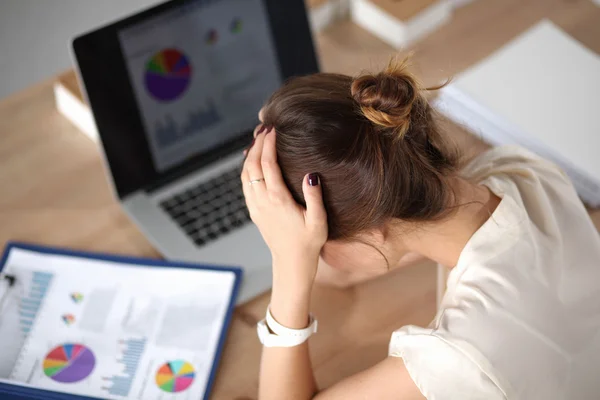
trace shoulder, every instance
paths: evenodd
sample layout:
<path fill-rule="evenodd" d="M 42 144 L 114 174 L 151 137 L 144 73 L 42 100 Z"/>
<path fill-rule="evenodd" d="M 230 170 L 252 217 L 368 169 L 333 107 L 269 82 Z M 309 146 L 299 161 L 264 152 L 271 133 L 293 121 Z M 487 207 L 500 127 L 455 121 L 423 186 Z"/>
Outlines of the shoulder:
<path fill-rule="evenodd" d="M 513 179 L 520 179 L 535 178 L 553 182 L 554 184 L 571 185 L 569 178 L 566 174 L 559 166 L 520 146 L 499 146 L 485 152 L 476 157 L 466 164 L 462 170 L 462 174 L 467 178 L 478 181 L 485 179 L 491 176 L 504 175 L 511 177 Z"/>
<path fill-rule="evenodd" d="M 449 335 L 442 335 L 431 329 L 421 328 L 413 326 L 407 326 L 393 333 L 389 348 L 389 356 L 402 358 L 406 369 L 417 386 L 427 399 L 461 398 L 467 400 L 503 400 L 507 398 L 510 391 L 507 383 L 501 380 L 493 367 L 481 353 L 469 344 Z"/>
<path fill-rule="evenodd" d="M 489 187 L 500 196 L 507 195 L 512 198 L 527 215 L 531 223 L 546 233 L 547 229 L 571 225 L 576 221 L 587 227 L 589 217 L 572 182 L 566 174 L 560 167 L 528 150 L 517 146 L 500 146 L 480 155 L 463 168 L 463 177 L 473 182 L 483 184 Z M 561 230 L 552 233 L 557 237 L 561 237 Z"/>

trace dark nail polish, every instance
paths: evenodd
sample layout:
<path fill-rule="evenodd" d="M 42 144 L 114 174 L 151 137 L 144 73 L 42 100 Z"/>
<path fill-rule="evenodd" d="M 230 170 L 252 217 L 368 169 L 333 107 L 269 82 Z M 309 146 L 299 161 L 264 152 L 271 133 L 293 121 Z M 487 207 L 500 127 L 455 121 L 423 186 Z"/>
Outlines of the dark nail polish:
<path fill-rule="evenodd" d="M 319 181 L 319 175 L 316 173 L 311 173 L 310 175 L 309 173 L 308 180 L 309 186 L 318 186 L 320 182 Z"/>
<path fill-rule="evenodd" d="M 266 134 L 270 133 L 273 129 L 273 128 L 272 126 L 268 126 L 266 129 Z"/>
<path fill-rule="evenodd" d="M 258 135 L 264 132 L 266 128 L 265 124 L 264 126 L 263 124 L 260 129 L 257 131 L 257 135 Z"/>

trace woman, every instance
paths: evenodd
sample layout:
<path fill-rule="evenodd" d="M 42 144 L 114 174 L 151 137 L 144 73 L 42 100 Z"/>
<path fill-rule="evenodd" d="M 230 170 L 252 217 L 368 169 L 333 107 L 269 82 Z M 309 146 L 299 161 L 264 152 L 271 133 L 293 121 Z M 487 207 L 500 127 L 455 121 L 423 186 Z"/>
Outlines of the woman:
<path fill-rule="evenodd" d="M 258 324 L 264 348 L 260 374 L 260 399 L 536 399 L 599 399 L 600 384 L 595 367 L 600 356 L 600 238 L 567 177 L 556 166 L 520 148 L 500 147 L 485 153 L 461 169 L 456 154 L 446 142 L 422 88 L 402 63 L 393 63 L 382 73 L 353 78 L 332 74 L 320 74 L 294 79 L 275 93 L 262 110 L 254 144 L 249 149 L 241 177 L 250 213 L 273 254 L 273 291 L 266 320 Z M 428 258 L 450 268 L 447 291 L 437 315 L 428 328 L 407 326 L 392 334 L 388 359 L 323 391 L 317 391 L 310 363 L 307 338 L 313 333 L 315 324 L 310 312 L 310 295 L 320 258 L 335 269 L 364 275 L 366 270 L 384 273 L 416 255 Z"/>

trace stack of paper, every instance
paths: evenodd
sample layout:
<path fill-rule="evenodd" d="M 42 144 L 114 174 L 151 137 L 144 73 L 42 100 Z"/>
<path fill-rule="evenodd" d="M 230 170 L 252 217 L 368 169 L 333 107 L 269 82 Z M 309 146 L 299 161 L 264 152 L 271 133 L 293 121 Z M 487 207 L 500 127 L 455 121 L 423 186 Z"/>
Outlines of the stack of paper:
<path fill-rule="evenodd" d="M 436 104 L 442 113 L 481 135 L 483 139 L 495 145 L 506 144 L 519 144 L 560 165 L 570 177 L 583 200 L 593 206 L 600 206 L 600 57 L 563 32 L 549 21 L 542 21 L 488 58 L 463 73 L 441 92 Z"/>
<path fill-rule="evenodd" d="M 98 142 L 99 136 L 93 115 L 89 106 L 83 96 L 76 75 L 72 70 L 61 75 L 54 84 L 55 103 L 58 111 L 76 126 L 81 131 L 87 136 L 95 142 Z"/>
<path fill-rule="evenodd" d="M 320 32 L 328 27 L 334 22 L 347 17 L 349 10 L 349 0 L 305 0 L 309 9 L 309 16 L 312 28 L 314 32 Z"/>
<path fill-rule="evenodd" d="M 430 33 L 449 20 L 453 8 L 452 3 L 446 0 L 351 0 L 351 14 L 354 22 L 375 35 L 392 46 L 398 48 L 404 47 Z"/>

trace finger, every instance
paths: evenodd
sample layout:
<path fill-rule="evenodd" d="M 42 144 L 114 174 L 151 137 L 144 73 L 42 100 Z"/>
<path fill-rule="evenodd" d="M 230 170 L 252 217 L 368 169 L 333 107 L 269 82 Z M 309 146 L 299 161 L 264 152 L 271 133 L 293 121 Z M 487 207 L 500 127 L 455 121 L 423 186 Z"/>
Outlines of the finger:
<path fill-rule="evenodd" d="M 323 201 L 322 186 L 320 180 L 320 176 L 316 173 L 312 173 L 305 176 L 303 183 L 303 191 L 306 204 L 306 224 L 315 228 L 319 228 L 326 227 L 327 221 L 326 212 Z"/>
<path fill-rule="evenodd" d="M 253 192 L 250 188 L 249 182 L 250 178 L 249 178 L 247 169 L 243 166 L 240 178 L 241 180 L 243 193 L 245 198 L 248 209 L 250 209 L 253 201 Z"/>
<path fill-rule="evenodd" d="M 261 164 L 267 188 L 270 194 L 274 195 L 282 199 L 292 197 L 284 181 L 280 167 L 277 162 L 276 143 L 276 132 L 272 128 L 269 132 L 265 133 Z"/>
<path fill-rule="evenodd" d="M 264 179 L 264 175 L 262 170 L 261 161 L 265 134 L 259 134 L 256 138 L 253 146 L 249 150 L 244 164 L 244 168 L 247 172 L 247 177 L 248 181 L 244 184 L 251 186 L 249 187 L 253 190 L 263 191 L 266 190 L 266 185 L 264 181 L 255 183 L 251 185 L 248 183 L 252 181 Z"/>
<path fill-rule="evenodd" d="M 262 123 L 258 125 L 257 125 L 254 130 L 253 134 L 254 138 L 256 138 L 258 134 L 264 133 L 267 127 L 263 124 Z"/>
<path fill-rule="evenodd" d="M 251 149 L 255 142 L 255 139 L 253 139 L 251 143 L 247 148 L 243 150 L 243 154 L 245 158 L 246 157 L 248 153 L 249 150 Z"/>

